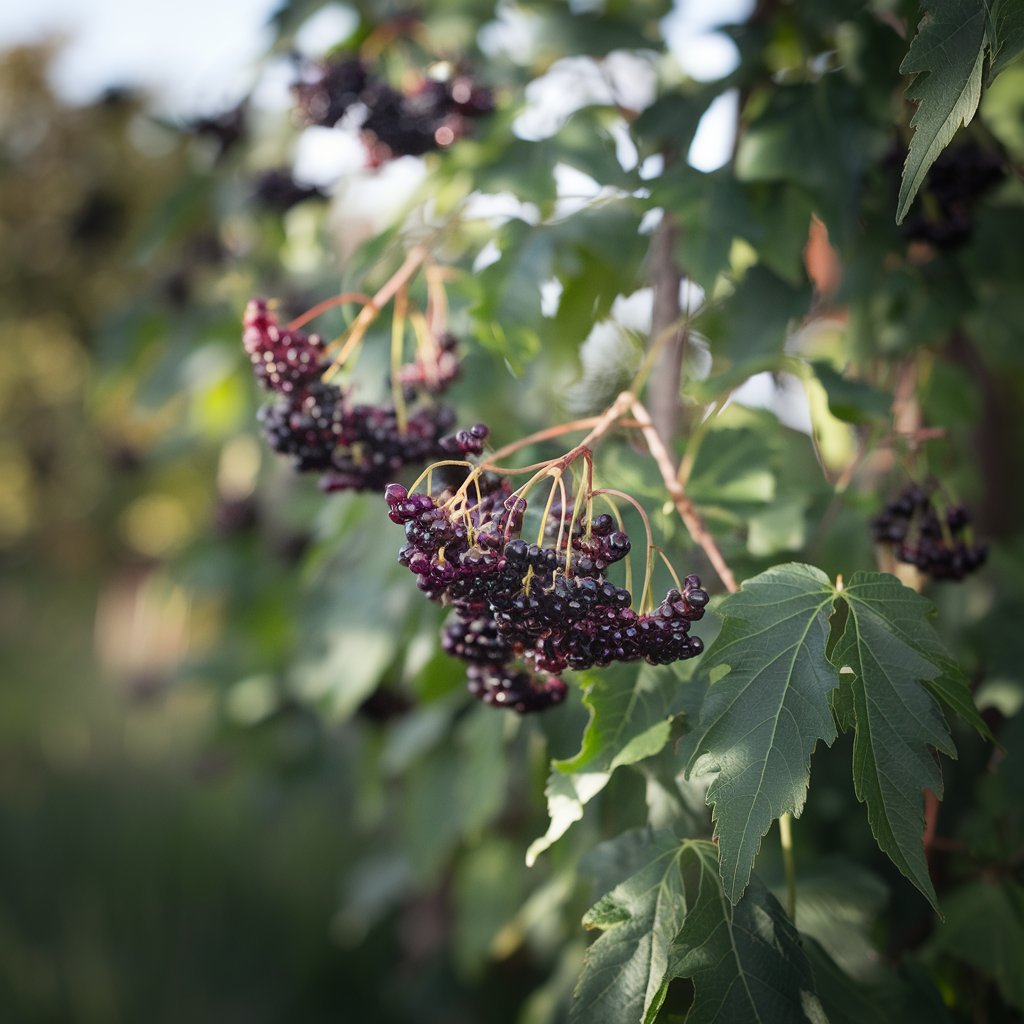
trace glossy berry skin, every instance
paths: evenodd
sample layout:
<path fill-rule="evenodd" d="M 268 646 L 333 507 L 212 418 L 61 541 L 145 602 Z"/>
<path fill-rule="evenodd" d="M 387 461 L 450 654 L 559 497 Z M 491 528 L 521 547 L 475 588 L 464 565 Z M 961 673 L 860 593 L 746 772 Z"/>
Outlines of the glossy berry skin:
<path fill-rule="evenodd" d="M 444 651 L 469 663 L 469 691 L 489 704 L 523 712 L 537 710 L 563 699 L 565 691 L 560 672 L 606 666 L 616 661 L 644 660 L 656 666 L 696 656 L 704 650 L 702 640 L 690 634 L 691 625 L 702 618 L 709 598 L 696 575 L 687 576 L 682 591 L 673 588 L 654 612 L 640 615 L 631 608 L 632 594 L 603 577 L 603 568 L 629 551 L 629 539 L 609 517 L 595 517 L 587 530 L 579 522 L 572 528 L 554 529 L 554 547 L 528 543 L 520 535 L 527 503 L 513 493 L 506 477 L 482 475 L 466 492 L 466 500 L 454 513 L 448 503 L 451 493 L 409 495 L 401 485 L 391 484 L 384 490 L 390 520 L 404 527 L 407 542 L 399 551 L 399 562 L 416 574 L 419 588 L 430 597 L 450 605 L 454 613 L 441 635 Z M 558 510 L 564 527 L 573 510 Z"/>
<path fill-rule="evenodd" d="M 432 397 L 419 403 L 419 387 L 405 387 L 407 404 L 403 420 L 392 404 L 353 404 L 347 391 L 320 378 L 327 366 L 323 342 L 318 336 L 282 327 L 265 299 L 255 298 L 248 303 L 243 318 L 243 347 L 251 360 L 257 381 L 278 396 L 257 414 L 267 442 L 273 451 L 290 457 L 296 471 L 322 473 L 321 486 L 325 491 L 380 489 L 408 466 L 420 468 L 455 451 L 481 453 L 488 430 L 482 423 L 450 435 L 456 419 L 451 407 L 431 400 L 456 374 L 454 339 L 445 334 L 437 345 L 438 373 L 418 367 L 423 380 L 430 376 L 430 385 L 421 389 Z"/>
<path fill-rule="evenodd" d="M 243 316 L 243 348 L 250 358 L 257 381 L 266 389 L 284 394 L 291 394 L 318 380 L 324 369 L 323 356 L 324 342 L 317 336 L 282 328 L 265 299 L 257 298 L 249 301 Z"/>

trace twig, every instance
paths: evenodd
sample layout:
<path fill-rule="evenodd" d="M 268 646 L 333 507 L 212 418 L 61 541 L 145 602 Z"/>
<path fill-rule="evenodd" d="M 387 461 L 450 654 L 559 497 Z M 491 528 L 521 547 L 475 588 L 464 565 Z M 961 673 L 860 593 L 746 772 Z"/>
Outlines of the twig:
<path fill-rule="evenodd" d="M 368 329 L 385 305 L 406 285 L 429 255 L 429 250 L 423 246 L 416 246 L 411 249 L 402 265 L 363 308 L 352 323 L 348 337 L 332 364 L 322 377 L 326 383 L 340 370 L 351 351 L 357 347 Z"/>
<path fill-rule="evenodd" d="M 673 504 L 694 541 L 701 547 L 726 590 L 733 594 L 739 589 L 734 576 L 715 542 L 677 478 L 677 471 L 660 435 L 655 427 L 645 406 L 629 393 L 623 393 L 629 397 L 632 413 L 639 425 L 650 453 L 658 468 Z"/>

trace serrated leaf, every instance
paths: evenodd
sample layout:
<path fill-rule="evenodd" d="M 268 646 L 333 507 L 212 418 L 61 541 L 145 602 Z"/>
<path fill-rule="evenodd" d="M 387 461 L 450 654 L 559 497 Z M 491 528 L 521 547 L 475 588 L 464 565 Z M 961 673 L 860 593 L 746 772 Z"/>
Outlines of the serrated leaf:
<path fill-rule="evenodd" d="M 809 758 L 819 738 L 830 745 L 836 736 L 829 697 L 839 681 L 825 654 L 834 590 L 825 574 L 813 567 L 794 563 L 775 567 L 744 583 L 741 590 L 723 600 L 718 610 L 724 617 L 723 629 L 703 660 L 702 673 L 727 665 L 729 672 L 709 686 L 696 730 L 684 740 L 690 773 L 717 772 L 708 792 L 708 802 L 714 804 L 715 831 L 719 842 L 724 891 L 734 903 L 739 900 L 748 881 L 760 843 L 774 819 L 786 812 L 800 814 L 809 782 Z"/>
<path fill-rule="evenodd" d="M 683 708 L 683 684 L 671 667 L 643 665 L 637 670 L 636 665 L 627 665 L 585 674 L 583 703 L 590 709 L 591 717 L 583 736 L 580 752 L 572 758 L 554 762 L 559 771 L 570 773 L 613 770 L 617 767 L 634 763 L 659 752 L 668 740 L 672 717 Z"/>
<path fill-rule="evenodd" d="M 931 0 L 925 4 L 925 14 L 900 69 L 901 74 L 918 74 L 906 96 L 920 103 L 910 123 L 914 131 L 902 177 L 896 220 L 902 222 L 929 169 L 960 126 L 970 124 L 981 98 L 982 72 L 986 50 L 987 14 L 982 0 Z"/>
<path fill-rule="evenodd" d="M 637 863 L 636 838 L 643 839 L 643 861 L 637 870 L 600 899 L 583 918 L 584 926 L 605 931 L 588 950 L 570 1014 L 570 1024 L 623 1024 L 642 1021 L 660 991 L 667 972 L 672 944 L 681 928 L 686 909 L 680 860 L 688 847 L 669 830 L 647 830 L 641 833 L 629 833 L 615 841 L 628 843 L 633 864 Z"/>
<path fill-rule="evenodd" d="M 812 972 L 795 930 L 776 900 L 755 877 L 741 902 L 734 907 L 723 892 L 714 845 L 706 840 L 679 840 L 668 830 L 648 830 L 630 832 L 600 847 L 602 860 L 631 865 L 633 872 L 602 897 L 584 917 L 584 926 L 604 931 L 587 952 L 569 1020 L 575 1024 L 646 1024 L 655 1018 L 671 978 L 692 978 L 695 993 L 687 1024 L 717 1021 L 742 1022 L 826 1022 L 815 992 Z"/>
<path fill-rule="evenodd" d="M 672 668 L 621 664 L 605 670 L 584 674 L 584 704 L 590 709 L 591 717 L 585 730 L 579 753 L 572 758 L 554 762 L 546 793 L 551 821 L 547 832 L 530 846 L 526 862 L 531 863 L 576 821 L 582 818 L 583 806 L 604 787 L 615 768 L 633 763 L 658 753 L 668 741 L 672 718 L 685 707 L 686 686 Z"/>
<path fill-rule="evenodd" d="M 980 714 L 966 681 L 957 669 L 952 673 L 925 682 L 926 687 L 938 701 L 957 717 L 974 728 L 982 738 L 994 743 L 996 739 Z"/>
<path fill-rule="evenodd" d="M 814 1024 L 827 1024 L 827 1018 L 816 993 L 813 974 L 797 933 L 783 909 L 755 874 L 741 900 L 734 905 L 728 898 L 718 874 L 714 844 L 704 841 L 689 841 L 686 845 L 682 866 L 688 907 L 683 926 L 673 946 L 670 975 L 693 979 L 694 999 L 686 1024 L 713 1024 L 727 1020 L 731 1024 L 765 1024 L 808 1021 Z"/>
<path fill-rule="evenodd" d="M 955 756 L 955 748 L 941 710 L 924 683 L 956 671 L 928 620 L 933 608 L 929 602 L 888 574 L 857 572 L 842 592 L 848 611 L 845 628 L 831 655 L 832 663 L 843 672 L 847 720 L 851 706 L 854 725 L 853 775 L 856 796 L 867 805 L 869 822 L 879 846 L 936 907 L 936 895 L 930 879 L 922 845 L 924 788 L 942 797 L 942 775 L 932 749 Z"/>

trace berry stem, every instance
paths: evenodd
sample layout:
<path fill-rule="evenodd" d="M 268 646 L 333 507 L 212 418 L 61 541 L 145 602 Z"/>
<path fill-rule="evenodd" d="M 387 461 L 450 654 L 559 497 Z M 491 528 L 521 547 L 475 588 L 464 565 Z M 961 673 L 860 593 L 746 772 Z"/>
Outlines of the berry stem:
<path fill-rule="evenodd" d="M 627 493 L 612 488 L 602 488 L 592 491 L 593 496 L 608 495 L 622 499 L 634 507 L 640 516 L 644 526 L 646 538 L 646 552 L 645 575 L 643 588 L 637 610 L 643 612 L 645 600 L 649 599 L 649 593 L 653 567 L 652 552 L 655 548 L 649 519 L 644 509 L 637 500 Z"/>
<path fill-rule="evenodd" d="M 492 468 L 491 464 L 496 463 L 520 450 L 533 444 L 552 439 L 573 431 L 586 429 L 598 423 L 600 417 L 588 417 L 547 428 L 529 435 L 496 450 L 492 454 L 488 463 L 488 468 Z"/>
<path fill-rule="evenodd" d="M 677 589 L 682 593 L 685 589 L 669 559 L 661 548 L 655 546 L 655 550 L 664 563 Z"/>
<path fill-rule="evenodd" d="M 631 400 L 630 406 L 634 417 L 638 423 L 649 451 L 661 474 L 664 484 L 677 511 L 694 541 L 701 547 L 722 583 L 731 594 L 739 589 L 734 576 L 721 552 L 678 480 L 676 469 L 660 435 L 656 429 L 645 406 L 631 394 L 626 392 Z"/>
<path fill-rule="evenodd" d="M 401 372 L 408 301 L 404 285 L 395 295 L 391 334 L 391 385 L 392 397 L 399 433 L 406 433 L 408 425 L 408 415 L 401 380 Z"/>
<path fill-rule="evenodd" d="M 298 330 L 307 323 L 321 315 L 325 312 L 337 306 L 353 302 L 361 303 L 365 307 L 374 305 L 374 299 L 365 293 L 357 292 L 345 292 L 322 301 L 289 323 L 286 329 L 290 331 Z"/>
<path fill-rule="evenodd" d="M 452 277 L 451 269 L 432 264 L 426 267 L 424 272 L 427 289 L 427 299 L 426 322 L 433 337 L 438 338 L 448 322 L 448 306 L 447 295 L 444 285 L 445 280 Z"/>
<path fill-rule="evenodd" d="M 349 355 L 360 343 L 366 332 L 383 308 L 411 279 L 430 254 L 425 246 L 419 245 L 412 248 L 407 255 L 405 260 L 392 276 L 374 295 L 355 318 L 349 330 L 349 335 L 335 359 L 323 376 L 323 381 L 329 381 L 340 371 Z"/>

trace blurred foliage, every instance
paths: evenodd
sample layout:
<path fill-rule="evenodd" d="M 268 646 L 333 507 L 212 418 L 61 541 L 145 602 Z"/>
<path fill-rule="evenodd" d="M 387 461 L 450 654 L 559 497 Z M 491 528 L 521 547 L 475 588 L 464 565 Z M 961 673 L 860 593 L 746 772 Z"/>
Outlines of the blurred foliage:
<path fill-rule="evenodd" d="M 514 4 L 452 0 L 425 5 L 352 3 L 353 34 L 322 45 L 374 53 L 395 80 L 438 59 L 465 59 L 496 91 L 499 110 L 470 137 L 424 161 L 427 175 L 390 218 L 358 197 L 378 173 L 364 170 L 286 210 L 260 200 L 259 176 L 294 163 L 301 131 L 287 112 L 247 103 L 192 124 L 166 119 L 148 96 L 116 88 L 86 106 L 60 103 L 47 81 L 54 48 L 17 49 L 0 57 L 0 323 L 8 357 L 0 381 L 0 657 L 0 1019 L 31 1022 L 168 1020 L 564 1022 L 584 958 L 583 914 L 613 942 L 655 839 L 685 834 L 691 884 L 709 866 L 707 780 L 681 772 L 705 694 L 690 668 L 586 674 L 563 706 L 540 717 L 509 718 L 467 698 L 461 668 L 436 649 L 442 610 L 423 602 L 394 558 L 399 536 L 376 495 L 323 495 L 267 452 L 254 425 L 259 397 L 239 342 L 239 314 L 251 295 L 275 296 L 288 317 L 341 290 L 373 291 L 395 267 L 407 239 L 426 240 L 451 268 L 450 321 L 467 352 L 454 397 L 462 421 L 487 420 L 496 445 L 600 408 L 612 386 L 595 371 L 604 357 L 627 378 L 648 325 L 623 309 L 645 293 L 654 210 L 676 224 L 675 256 L 694 290 L 676 451 L 689 492 L 741 580 L 789 559 L 814 563 L 832 578 L 876 567 L 868 523 L 888 495 L 929 474 L 975 509 L 979 533 L 993 540 L 989 566 L 964 583 L 927 585 L 941 639 L 964 668 L 997 747 L 958 721 L 926 852 L 943 922 L 879 851 L 850 781 L 851 737 L 814 749 L 806 811 L 794 827 L 801 950 L 794 986 L 813 976 L 827 1018 L 1009 1022 L 1022 1010 L 1018 958 L 1024 943 L 1020 793 L 1024 547 L 1020 536 L 1024 302 L 1021 249 L 1024 148 L 1012 4 L 1000 5 L 1002 51 L 973 123 L 956 137 L 998 156 L 1008 174 L 973 207 L 973 231 L 956 247 L 908 239 L 894 221 L 911 114 L 899 68 L 920 13 L 912 2 L 757 4 L 748 20 L 727 29 L 740 54 L 738 67 L 717 82 L 690 81 L 664 49 L 665 3 Z M 625 439 L 610 438 L 599 453 L 599 479 L 642 500 L 672 562 L 712 574 L 670 509 L 659 476 Z M 565 57 L 602 82 L 541 139 L 516 133 L 536 80 L 565 71 Z M 723 94 L 739 102 L 736 151 L 720 170 L 699 172 L 684 159 L 705 110 Z M 768 913 L 796 941 L 782 910 L 784 869 L 771 834 L 757 857 L 754 895 L 728 914 Z M 709 974 L 681 958 L 648 1007 L 663 1022 L 683 1020 Z M 321 0 L 290 0 L 273 17 L 277 70 Z M 388 327 L 374 325 L 354 376 L 361 394 L 382 389 Z M 474 213 L 473 203 L 500 193 L 518 200 L 507 217 Z M 934 223 L 943 214 L 926 180 L 915 208 Z M 322 318 L 328 337 L 352 320 L 348 306 Z M 627 85 L 647 74 L 653 90 L 641 103 Z M 563 181 L 582 182 L 593 194 L 568 202 Z M 924 425 L 941 433 L 919 444 L 904 436 Z M 734 389 L 759 381 L 761 404 Z"/>

